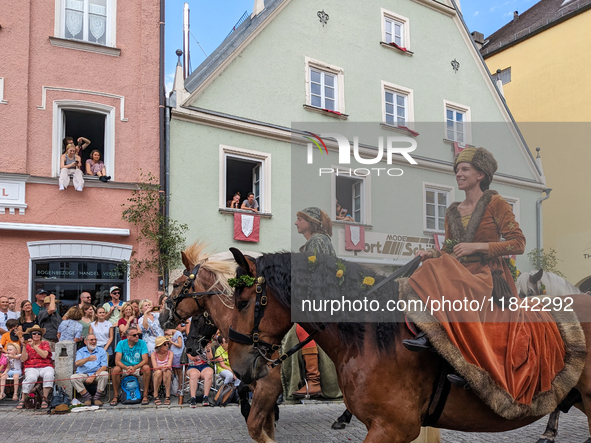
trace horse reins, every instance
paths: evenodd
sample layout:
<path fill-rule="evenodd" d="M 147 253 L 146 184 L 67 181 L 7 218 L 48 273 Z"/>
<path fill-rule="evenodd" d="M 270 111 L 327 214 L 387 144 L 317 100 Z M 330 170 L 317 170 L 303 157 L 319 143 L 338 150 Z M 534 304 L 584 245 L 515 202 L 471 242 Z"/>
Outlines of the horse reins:
<path fill-rule="evenodd" d="M 230 326 L 228 336 L 229 340 L 246 345 L 250 345 L 262 355 L 269 363 L 269 365 L 272 369 L 280 364 L 311 341 L 318 330 L 315 331 L 311 334 L 303 341 L 294 346 L 278 358 L 273 360 L 268 358 L 267 355 L 271 354 L 280 349 L 281 344 L 271 344 L 260 339 L 259 330 L 260 323 L 264 315 L 267 304 L 266 285 L 266 281 L 264 277 L 260 276 L 255 279 L 256 284 L 255 293 L 254 323 L 252 333 L 249 335 L 241 333 L 235 330 Z"/>

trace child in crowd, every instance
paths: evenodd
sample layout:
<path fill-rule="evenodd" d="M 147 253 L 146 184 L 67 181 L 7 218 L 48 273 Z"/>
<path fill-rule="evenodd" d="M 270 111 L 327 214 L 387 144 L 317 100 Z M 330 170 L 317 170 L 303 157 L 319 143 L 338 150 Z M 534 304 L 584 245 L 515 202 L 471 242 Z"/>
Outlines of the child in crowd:
<path fill-rule="evenodd" d="M 164 336 L 170 340 L 170 350 L 173 354 L 173 358 L 172 365 L 175 375 L 177 376 L 179 381 L 182 380 L 182 374 L 181 357 L 183 353 L 185 347 L 183 335 L 181 332 L 175 329 L 167 329 Z M 180 395 L 180 392 L 173 392 L 173 395 Z M 179 384 L 179 391 L 180 389 L 180 382 Z"/>
<path fill-rule="evenodd" d="M 18 388 L 19 380 L 22 374 L 22 367 L 20 351 L 20 347 L 17 343 L 9 342 L 5 348 L 6 353 L 0 355 L 0 401 L 6 397 L 5 390 L 6 380 L 12 376 L 14 385 L 13 401 L 18 401 Z"/>
<path fill-rule="evenodd" d="M 77 305 L 72 307 L 67 311 L 66 316 L 67 319 L 60 324 L 57 335 L 58 341 L 73 341 L 77 343 L 83 340 L 82 334 L 83 330 L 83 325 L 79 321 L 83 318 L 84 314 L 81 309 Z"/>
<path fill-rule="evenodd" d="M 16 334 L 18 325 L 19 325 L 19 321 L 15 319 L 11 319 L 6 322 L 6 327 L 8 331 L 1 336 L 0 341 L 0 349 L 4 347 L 4 351 L 0 351 L 1 352 L 6 352 L 6 347 L 8 343 L 12 343 L 19 344 L 19 339 Z"/>

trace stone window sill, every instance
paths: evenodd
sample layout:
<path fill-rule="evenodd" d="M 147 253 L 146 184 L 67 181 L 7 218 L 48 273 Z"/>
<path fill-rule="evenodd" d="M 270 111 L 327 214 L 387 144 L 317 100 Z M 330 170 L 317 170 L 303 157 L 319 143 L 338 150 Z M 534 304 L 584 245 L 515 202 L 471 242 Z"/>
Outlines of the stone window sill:
<path fill-rule="evenodd" d="M 237 213 L 252 215 L 257 215 L 261 217 L 262 218 L 268 219 L 272 218 L 272 214 L 270 213 L 264 213 L 260 212 L 256 213 L 256 214 L 251 211 L 247 210 L 236 209 L 226 208 L 219 208 L 219 212 L 222 214 L 227 215 L 231 215 Z"/>
<path fill-rule="evenodd" d="M 407 50 L 405 51 L 401 49 L 398 47 L 394 46 L 382 41 L 380 44 L 381 46 L 392 50 L 396 52 L 404 55 L 411 56 L 414 54 L 412 51 Z"/>
<path fill-rule="evenodd" d="M 340 113 L 336 113 L 329 110 L 324 109 L 305 104 L 305 105 L 302 106 L 308 111 L 319 113 L 327 116 L 342 120 L 347 120 L 349 115 L 348 114 Z"/>
<path fill-rule="evenodd" d="M 49 39 L 52 46 L 61 47 L 65 48 L 78 50 L 112 56 L 119 57 L 122 49 L 97 44 L 89 42 L 71 39 L 66 39 L 50 36 Z"/>

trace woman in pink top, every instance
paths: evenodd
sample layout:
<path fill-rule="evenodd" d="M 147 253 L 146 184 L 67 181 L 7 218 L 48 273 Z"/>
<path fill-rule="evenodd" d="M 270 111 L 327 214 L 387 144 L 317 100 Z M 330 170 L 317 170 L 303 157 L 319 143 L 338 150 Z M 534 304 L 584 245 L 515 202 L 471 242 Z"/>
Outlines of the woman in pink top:
<path fill-rule="evenodd" d="M 156 337 L 155 346 L 155 350 L 151 355 L 152 368 L 154 368 L 153 376 L 154 392 L 155 404 L 158 406 L 163 405 L 158 395 L 158 390 L 162 382 L 164 384 L 166 393 L 165 396 L 164 405 L 170 405 L 170 394 L 172 375 L 172 366 L 173 354 L 170 350 L 170 340 L 164 336 Z"/>
<path fill-rule="evenodd" d="M 95 149 L 91 152 L 90 157 L 86 162 L 86 174 L 94 176 L 106 176 L 106 170 L 103 161 L 100 159 L 101 155 L 99 151 Z"/>

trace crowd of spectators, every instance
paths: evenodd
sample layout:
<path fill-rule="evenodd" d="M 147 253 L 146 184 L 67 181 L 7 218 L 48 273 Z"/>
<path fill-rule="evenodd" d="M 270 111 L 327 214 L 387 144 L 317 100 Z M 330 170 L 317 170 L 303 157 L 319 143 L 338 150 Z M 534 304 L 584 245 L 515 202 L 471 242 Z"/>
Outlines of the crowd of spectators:
<path fill-rule="evenodd" d="M 18 401 L 17 410 L 24 407 L 26 397 L 38 383 L 42 383 L 41 408 L 48 408 L 48 398 L 55 380 L 54 360 L 55 344 L 63 340 L 76 343 L 75 370 L 69 381 L 85 405 L 101 405 L 107 384 L 111 376 L 113 395 L 109 404 L 118 405 L 122 377 L 133 375 L 143 382 L 142 405 L 149 404 L 152 396 L 156 405 L 171 405 L 171 395 L 180 395 L 184 372 L 182 359 L 190 323 L 183 323 L 176 329 L 163 330 L 159 323 L 160 310 L 164 304 L 164 295 L 160 295 L 156 308 L 149 299 L 121 302 L 121 288 L 114 286 L 110 289 L 110 300 L 97 308 L 91 303 L 92 297 L 87 291 L 80 294 L 79 303 L 71 307 L 60 317 L 56 296 L 40 288 L 35 295 L 35 303 L 25 300 L 20 305 L 20 312 L 14 312 L 15 302 L 11 306 L 9 298 L 0 295 L 0 400 L 5 399 L 8 384 L 13 386 L 12 400 Z M 218 350 L 214 354 L 209 344 L 202 353 L 195 356 L 187 355 L 186 380 L 189 386 L 189 403 L 193 408 L 200 402 L 206 406 L 210 404 L 209 396 L 214 380 L 214 370 L 225 383 L 239 383 L 230 368 L 227 355 L 227 342 L 220 337 Z M 198 400 L 198 384 L 203 398 Z"/>

